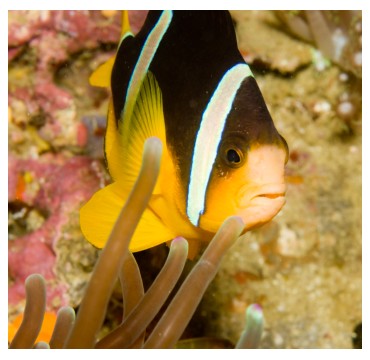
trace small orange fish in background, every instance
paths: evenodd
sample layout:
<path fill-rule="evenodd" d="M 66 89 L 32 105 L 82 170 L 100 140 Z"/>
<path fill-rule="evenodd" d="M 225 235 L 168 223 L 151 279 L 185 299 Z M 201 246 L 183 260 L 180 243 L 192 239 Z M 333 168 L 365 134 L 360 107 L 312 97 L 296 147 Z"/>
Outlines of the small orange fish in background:
<path fill-rule="evenodd" d="M 45 312 L 44 318 L 40 332 L 36 340 L 36 343 L 41 341 L 49 343 L 55 326 L 57 315 L 53 312 Z M 8 324 L 8 342 L 10 343 L 13 339 L 21 324 L 23 319 L 23 313 L 17 316 L 14 321 Z"/>
<path fill-rule="evenodd" d="M 16 186 L 15 195 L 16 200 L 20 201 L 24 201 L 25 193 L 27 188 L 27 184 L 29 184 L 33 181 L 33 177 L 31 173 L 27 171 L 26 172 L 22 172 L 18 173 Z"/>
<path fill-rule="evenodd" d="M 24 174 L 20 173 L 19 172 L 17 179 L 16 188 L 16 192 L 15 196 L 16 200 L 21 201 L 25 200 L 23 198 L 26 187 L 26 182 L 24 176 Z"/>
<path fill-rule="evenodd" d="M 116 220 L 139 174 L 144 143 L 150 137 L 157 137 L 162 141 L 163 151 L 159 176 L 150 201 L 130 242 L 130 250 L 134 252 L 147 249 L 181 236 L 189 241 L 189 257 L 197 252 L 200 243 L 210 241 L 225 219 L 233 215 L 240 216 L 245 224 L 244 232 L 270 221 L 284 205 L 286 187 L 283 170 L 288 157 L 288 145 L 276 129 L 252 72 L 239 51 L 232 19 L 228 11 L 150 11 L 140 32 L 134 37 L 130 29 L 127 11 L 123 11 L 122 36 L 116 55 L 97 69 L 89 79 L 93 86 L 110 87 L 112 96 L 109 107 L 105 140 L 105 157 L 113 183 L 98 191 L 80 210 L 80 221 L 82 232 L 89 242 L 100 249 L 104 246 Z"/>

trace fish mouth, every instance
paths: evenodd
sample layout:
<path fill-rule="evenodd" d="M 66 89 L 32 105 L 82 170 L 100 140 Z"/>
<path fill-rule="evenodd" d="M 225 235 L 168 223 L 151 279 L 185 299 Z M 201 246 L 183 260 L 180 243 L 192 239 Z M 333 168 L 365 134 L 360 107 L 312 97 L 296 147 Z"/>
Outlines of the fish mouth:
<path fill-rule="evenodd" d="M 268 202 L 274 200 L 284 200 L 285 198 L 285 192 L 274 192 L 272 193 L 265 193 L 259 194 L 255 196 L 250 199 L 250 202 L 254 204 L 264 202 Z"/>
<path fill-rule="evenodd" d="M 251 205 L 264 205 L 270 202 L 279 201 L 285 201 L 286 188 L 286 184 L 280 183 L 282 184 L 267 184 L 262 186 L 254 187 L 246 187 L 242 188 L 239 192 L 239 200 L 238 204 L 242 209 Z"/>
<path fill-rule="evenodd" d="M 277 215 L 287 201 L 285 200 L 286 188 L 285 184 L 269 184 L 254 188 L 246 187 L 243 192 L 244 198 L 239 201 L 240 206 L 238 213 L 242 218 L 245 224 L 244 232 L 270 221 L 273 217 Z"/>
<path fill-rule="evenodd" d="M 285 197 L 286 187 L 284 183 L 273 184 L 268 184 L 261 185 L 251 184 L 246 184 L 240 188 L 236 195 L 232 208 L 227 209 L 229 215 L 227 216 L 236 215 L 241 217 L 245 225 L 243 232 L 247 231 L 253 228 L 253 227 L 261 225 L 269 221 L 279 212 L 286 202 Z M 200 218 L 200 227 L 208 231 L 217 231 L 224 219 L 219 217 L 219 212 L 210 214 L 206 211 Z"/>
<path fill-rule="evenodd" d="M 258 198 L 262 197 L 263 198 L 275 199 L 281 197 L 285 197 L 285 193 L 271 193 L 269 194 L 261 194 L 254 197 L 254 198 Z"/>

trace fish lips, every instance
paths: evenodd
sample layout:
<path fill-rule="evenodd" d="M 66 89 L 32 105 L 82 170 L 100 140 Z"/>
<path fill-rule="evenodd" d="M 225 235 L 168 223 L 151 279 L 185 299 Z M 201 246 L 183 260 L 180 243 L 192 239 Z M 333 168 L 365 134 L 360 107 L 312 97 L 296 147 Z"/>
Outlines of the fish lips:
<path fill-rule="evenodd" d="M 285 201 L 286 187 L 285 183 L 272 183 L 259 186 L 253 186 L 247 185 L 241 188 L 238 193 L 237 198 L 237 204 L 238 208 L 246 208 L 252 205 L 268 205 L 269 203 Z"/>
<path fill-rule="evenodd" d="M 241 217 L 245 225 L 243 232 L 244 233 L 249 230 L 262 225 L 270 221 L 281 209 L 285 203 L 285 195 L 286 187 L 284 183 L 277 184 L 269 184 L 261 186 L 252 185 L 245 185 L 238 191 L 233 204 L 231 212 L 228 216 L 235 215 Z M 200 217 L 200 227 L 208 231 L 214 231 L 214 229 L 218 229 L 220 225 L 220 219 L 212 216 L 206 212 Z"/>
<path fill-rule="evenodd" d="M 264 224 L 271 220 L 279 212 L 286 202 L 285 198 L 286 186 L 283 182 L 278 184 L 268 184 L 258 187 L 254 187 L 252 191 L 250 187 L 246 186 L 242 188 L 239 192 L 237 201 L 239 210 L 238 212 L 242 218 L 246 226 L 245 231 Z"/>

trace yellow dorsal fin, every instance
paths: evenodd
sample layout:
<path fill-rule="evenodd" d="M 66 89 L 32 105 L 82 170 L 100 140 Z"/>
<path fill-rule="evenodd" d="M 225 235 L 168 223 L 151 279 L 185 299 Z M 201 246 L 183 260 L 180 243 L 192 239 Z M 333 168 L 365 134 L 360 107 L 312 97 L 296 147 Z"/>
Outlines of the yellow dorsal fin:
<path fill-rule="evenodd" d="M 99 66 L 90 76 L 89 81 L 92 86 L 101 87 L 110 87 L 110 82 L 112 70 L 115 60 L 115 55 L 108 60 L 104 63 Z M 120 44 L 128 35 L 132 35 L 129 21 L 128 10 L 122 10 L 121 37 Z"/>
<path fill-rule="evenodd" d="M 121 34 L 121 38 L 123 38 L 129 33 L 131 33 L 131 30 L 129 21 L 128 10 L 123 10 L 122 13 Z"/>
<path fill-rule="evenodd" d="M 133 112 L 131 117 L 124 120 L 118 120 L 118 129 L 112 124 L 112 131 L 108 128 L 106 142 L 106 155 L 110 173 L 114 180 L 121 183 L 127 191 L 130 191 L 135 182 L 140 170 L 143 149 L 145 141 L 148 137 L 156 136 L 162 141 L 163 147 L 163 152 L 162 161 L 167 158 L 168 153 L 166 143 L 165 124 L 163 110 L 162 94 L 158 84 L 153 74 L 148 72 L 142 84 L 134 106 Z M 154 193 L 159 193 L 158 181 Z"/>

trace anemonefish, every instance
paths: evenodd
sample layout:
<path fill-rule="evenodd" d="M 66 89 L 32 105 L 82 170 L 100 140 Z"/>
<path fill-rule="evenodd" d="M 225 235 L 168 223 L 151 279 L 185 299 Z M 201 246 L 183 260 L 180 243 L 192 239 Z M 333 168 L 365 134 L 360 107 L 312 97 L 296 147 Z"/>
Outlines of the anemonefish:
<path fill-rule="evenodd" d="M 284 167 L 288 157 L 288 145 L 276 129 L 251 70 L 239 52 L 232 20 L 228 11 L 150 11 L 140 32 L 135 37 L 130 31 L 127 12 L 123 13 L 122 37 L 116 55 L 93 74 L 91 84 L 111 87 L 112 96 L 109 108 L 105 141 L 105 157 L 113 182 L 96 193 L 81 209 L 80 220 L 83 233 L 92 244 L 100 248 L 106 243 L 115 221 L 129 194 L 139 173 L 144 143 L 147 138 L 155 136 L 162 141 L 163 151 L 159 176 L 149 204 L 142 217 L 130 243 L 130 251 L 140 251 L 168 241 L 178 236 L 184 236 L 189 242 L 190 257 L 197 251 L 199 244 L 208 242 L 227 217 L 233 215 L 241 216 L 245 224 L 245 231 L 270 221 L 280 210 L 285 202 Z"/>

